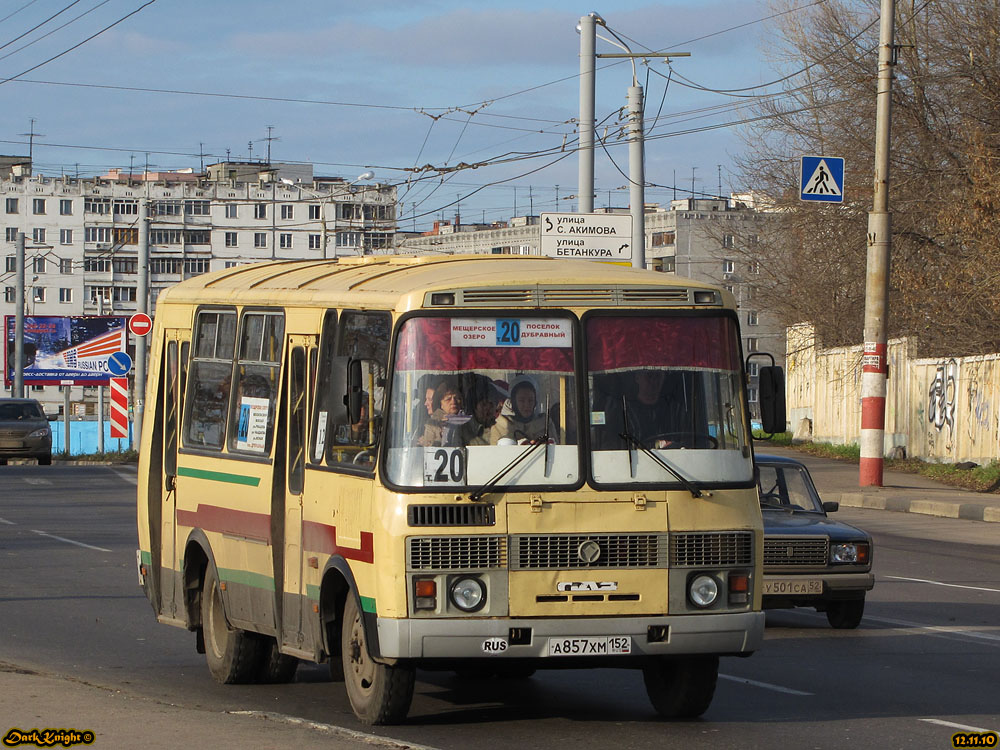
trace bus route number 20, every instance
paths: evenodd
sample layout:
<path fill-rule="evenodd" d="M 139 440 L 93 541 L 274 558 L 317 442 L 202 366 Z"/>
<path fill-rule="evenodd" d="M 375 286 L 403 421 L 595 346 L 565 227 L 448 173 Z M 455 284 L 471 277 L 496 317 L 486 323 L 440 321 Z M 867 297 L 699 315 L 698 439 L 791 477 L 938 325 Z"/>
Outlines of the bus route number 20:
<path fill-rule="evenodd" d="M 465 449 L 460 447 L 427 447 L 424 453 L 424 482 L 428 485 L 465 485 L 466 459 Z"/>

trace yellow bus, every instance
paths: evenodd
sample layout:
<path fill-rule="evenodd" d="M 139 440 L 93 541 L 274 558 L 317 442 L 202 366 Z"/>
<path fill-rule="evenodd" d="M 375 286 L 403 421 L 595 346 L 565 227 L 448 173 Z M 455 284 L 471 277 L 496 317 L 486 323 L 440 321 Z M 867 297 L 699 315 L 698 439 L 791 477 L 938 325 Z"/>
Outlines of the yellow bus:
<path fill-rule="evenodd" d="M 329 663 L 362 723 L 400 723 L 410 709 L 416 668 L 527 677 L 540 668 L 640 667 L 653 708 L 666 717 L 699 716 L 713 700 L 720 656 L 751 654 L 761 642 L 762 523 L 757 498 L 739 327 L 733 296 L 721 289 L 680 278 L 585 261 L 493 255 L 422 258 L 392 256 L 251 264 L 206 274 L 167 289 L 158 298 L 150 360 L 137 501 L 139 579 L 159 621 L 191 630 L 215 680 L 225 683 L 290 681 L 300 660 Z M 781 370 L 762 367 L 776 404 L 783 404 Z M 778 410 L 766 407 L 763 427 L 772 430 Z"/>

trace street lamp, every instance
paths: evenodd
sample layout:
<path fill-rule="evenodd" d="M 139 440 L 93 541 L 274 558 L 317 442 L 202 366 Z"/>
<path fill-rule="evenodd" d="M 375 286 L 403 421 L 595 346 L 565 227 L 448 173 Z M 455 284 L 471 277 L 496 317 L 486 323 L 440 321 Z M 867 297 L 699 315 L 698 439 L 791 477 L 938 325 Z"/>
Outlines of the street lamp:
<path fill-rule="evenodd" d="M 333 202 L 335 197 L 334 193 L 325 196 L 312 189 L 304 187 L 302 184 L 287 178 L 281 178 L 281 182 L 288 186 L 295 187 L 301 191 L 307 192 L 320 200 L 320 217 L 322 233 L 322 242 L 323 260 L 327 259 L 328 238 L 326 209 L 327 205 Z M 346 183 L 345 187 L 350 187 L 359 182 L 374 179 L 374 172 L 369 170 L 362 173 L 353 181 Z M 334 258 L 336 258 L 336 247 L 335 245 Z"/>

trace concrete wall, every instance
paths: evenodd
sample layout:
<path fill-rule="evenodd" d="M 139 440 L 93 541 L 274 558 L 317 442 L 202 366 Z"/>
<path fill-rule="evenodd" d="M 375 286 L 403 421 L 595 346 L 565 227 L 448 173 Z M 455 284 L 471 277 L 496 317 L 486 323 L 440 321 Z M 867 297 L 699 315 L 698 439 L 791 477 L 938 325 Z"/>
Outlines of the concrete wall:
<path fill-rule="evenodd" d="M 963 358 L 917 359 L 915 343 L 907 338 L 889 341 L 885 441 L 886 456 L 902 447 L 907 456 L 942 462 L 974 461 L 982 464 L 1000 458 L 1000 354 Z M 859 443 L 861 406 L 861 346 L 817 350 L 811 325 L 789 327 L 787 334 L 787 401 L 790 429 L 797 432 L 803 419 L 810 419 L 812 440 L 840 444 Z"/>

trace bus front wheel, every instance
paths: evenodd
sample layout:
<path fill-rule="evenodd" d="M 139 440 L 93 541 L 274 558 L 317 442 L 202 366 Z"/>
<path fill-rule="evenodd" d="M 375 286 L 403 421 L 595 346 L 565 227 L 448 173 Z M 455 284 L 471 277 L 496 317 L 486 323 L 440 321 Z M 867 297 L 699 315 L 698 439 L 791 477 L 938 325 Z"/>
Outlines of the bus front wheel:
<path fill-rule="evenodd" d="M 409 710 L 414 688 L 415 670 L 409 667 L 393 666 L 377 663 L 371 657 L 365 633 L 363 620 L 353 592 L 348 592 L 344 610 L 341 632 L 341 650 L 345 685 L 353 711 L 362 723 L 373 725 L 401 723 Z"/>
<path fill-rule="evenodd" d="M 255 635 L 231 626 L 226 618 L 216 572 L 210 564 L 205 576 L 201 598 L 201 618 L 207 665 L 214 679 L 222 684 L 244 684 L 255 682 L 259 668 L 261 641 Z"/>
<path fill-rule="evenodd" d="M 643 675 L 648 697 L 659 714 L 666 718 L 674 719 L 693 718 L 699 716 L 707 710 L 713 698 L 717 681 L 719 660 L 717 656 L 690 656 L 678 658 L 663 658 L 644 668 Z"/>

